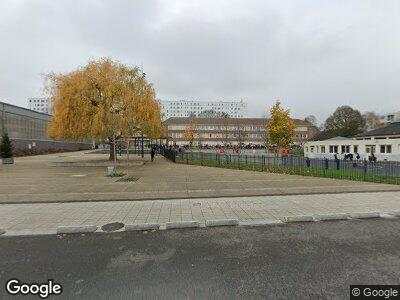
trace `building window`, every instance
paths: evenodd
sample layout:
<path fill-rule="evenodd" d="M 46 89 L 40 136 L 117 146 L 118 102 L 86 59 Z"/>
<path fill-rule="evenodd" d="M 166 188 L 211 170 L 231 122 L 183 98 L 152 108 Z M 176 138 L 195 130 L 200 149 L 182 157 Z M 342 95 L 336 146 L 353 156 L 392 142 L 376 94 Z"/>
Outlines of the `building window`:
<path fill-rule="evenodd" d="M 346 153 L 350 153 L 350 146 L 348 145 L 342 145 L 341 148 L 341 152 L 342 154 Z"/>
<path fill-rule="evenodd" d="M 329 153 L 338 153 L 338 146 L 336 145 L 330 145 L 329 148 Z"/>
<path fill-rule="evenodd" d="M 321 149 L 321 153 L 325 153 L 325 146 L 321 146 L 320 149 Z"/>
<path fill-rule="evenodd" d="M 353 147 L 354 153 L 358 153 L 358 145 L 354 145 Z"/>
<path fill-rule="evenodd" d="M 390 153 L 392 152 L 392 148 L 391 145 L 381 145 L 380 148 L 380 153 Z"/>

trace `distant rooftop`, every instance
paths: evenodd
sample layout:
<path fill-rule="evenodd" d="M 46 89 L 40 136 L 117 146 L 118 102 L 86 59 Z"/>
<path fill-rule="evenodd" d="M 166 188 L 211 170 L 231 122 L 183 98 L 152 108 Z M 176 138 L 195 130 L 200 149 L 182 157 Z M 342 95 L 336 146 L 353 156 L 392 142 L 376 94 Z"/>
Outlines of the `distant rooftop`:
<path fill-rule="evenodd" d="M 335 136 L 337 137 L 334 137 L 326 139 L 327 140 L 349 140 L 353 138 L 339 136 Z"/>
<path fill-rule="evenodd" d="M 400 123 L 399 121 L 397 122 L 393 122 L 391 123 L 387 126 L 369 131 L 365 133 L 358 134 L 356 137 L 362 137 L 381 136 L 387 136 L 400 135 Z"/>

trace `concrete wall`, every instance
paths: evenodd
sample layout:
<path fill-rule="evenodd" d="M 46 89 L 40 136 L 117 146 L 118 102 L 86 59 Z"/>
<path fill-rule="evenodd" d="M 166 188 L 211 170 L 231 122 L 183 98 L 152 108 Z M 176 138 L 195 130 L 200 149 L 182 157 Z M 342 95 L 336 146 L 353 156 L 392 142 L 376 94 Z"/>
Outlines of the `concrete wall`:
<path fill-rule="evenodd" d="M 48 149 L 55 150 L 72 151 L 85 150 L 92 149 L 92 144 L 90 143 L 71 142 L 63 141 L 46 140 L 28 139 L 12 139 L 12 142 L 16 150 L 25 150 L 29 149 L 42 150 L 50 150 Z"/>

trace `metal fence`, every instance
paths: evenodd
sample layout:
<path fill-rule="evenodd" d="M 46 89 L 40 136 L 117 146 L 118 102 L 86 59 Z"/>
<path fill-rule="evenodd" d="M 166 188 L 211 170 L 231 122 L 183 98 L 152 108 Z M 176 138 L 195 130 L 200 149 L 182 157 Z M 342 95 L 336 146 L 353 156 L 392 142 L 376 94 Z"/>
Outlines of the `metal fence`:
<path fill-rule="evenodd" d="M 289 156 L 285 157 L 277 156 L 273 157 L 269 156 L 259 155 L 223 154 L 215 153 L 193 152 L 176 152 L 173 150 L 164 150 L 163 155 L 170 160 L 179 163 L 238 169 L 261 171 L 291 174 L 356 180 L 363 181 L 378 182 L 396 184 L 400 184 L 400 162 L 386 161 L 371 162 L 366 160 L 339 160 L 317 159 L 310 159 L 305 157 Z"/>
<path fill-rule="evenodd" d="M 173 162 L 176 162 L 176 156 L 178 152 L 175 152 L 177 151 L 170 149 L 172 150 L 168 149 L 159 149 L 159 153 L 163 155 L 164 157 Z"/>

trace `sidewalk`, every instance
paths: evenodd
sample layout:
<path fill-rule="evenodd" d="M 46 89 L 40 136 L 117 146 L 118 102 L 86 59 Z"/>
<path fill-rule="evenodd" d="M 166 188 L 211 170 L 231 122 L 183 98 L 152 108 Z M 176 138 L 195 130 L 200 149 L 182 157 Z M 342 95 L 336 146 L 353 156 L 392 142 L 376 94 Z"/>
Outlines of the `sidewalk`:
<path fill-rule="evenodd" d="M 393 217 L 400 215 L 400 192 L 379 192 L 375 193 L 367 193 L 303 195 L 223 198 L 164 200 L 94 202 L 64 203 L 12 204 L 0 204 L 0 229 L 7 232 L 2 236 L 42 234 L 55 234 L 60 226 L 77 227 L 93 226 L 94 230 L 101 231 L 101 226 L 115 222 L 121 222 L 127 225 L 137 225 L 142 226 L 149 223 L 161 229 L 177 227 L 181 225 L 198 226 L 204 226 L 208 223 L 218 224 L 243 225 L 304 221 L 339 219 L 370 217 L 377 217 L 381 214 L 391 212 Z"/>
<path fill-rule="evenodd" d="M 85 152 L 73 152 L 39 156 L 16 158 L 15 165 L 8 166 L 0 165 L 0 203 L 68 202 L 126 200 L 172 199 L 243 196 L 309 194 L 352 192 L 399 191 L 400 185 L 393 185 L 334 179 L 250 171 L 175 164 L 166 160 L 162 156 L 157 156 L 155 162 L 150 162 L 148 156 L 143 159 L 132 154 L 128 166 L 126 160 L 117 168 L 128 175 L 135 176 L 138 180 L 134 182 L 117 182 L 117 178 L 106 177 L 107 155 L 101 154 L 85 154 Z"/>

